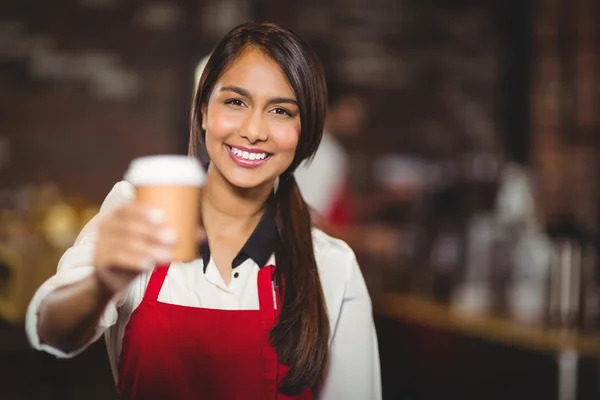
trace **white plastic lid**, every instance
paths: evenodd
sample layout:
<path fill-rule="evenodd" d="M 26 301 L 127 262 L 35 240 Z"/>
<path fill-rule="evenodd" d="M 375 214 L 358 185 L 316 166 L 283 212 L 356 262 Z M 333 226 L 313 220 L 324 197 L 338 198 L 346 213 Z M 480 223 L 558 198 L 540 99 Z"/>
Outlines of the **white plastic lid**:
<path fill-rule="evenodd" d="M 189 156 L 177 155 L 158 155 L 141 157 L 133 160 L 123 178 L 135 186 L 151 186 L 164 185 L 187 186 L 203 186 L 205 182 L 205 172 L 198 160 Z"/>

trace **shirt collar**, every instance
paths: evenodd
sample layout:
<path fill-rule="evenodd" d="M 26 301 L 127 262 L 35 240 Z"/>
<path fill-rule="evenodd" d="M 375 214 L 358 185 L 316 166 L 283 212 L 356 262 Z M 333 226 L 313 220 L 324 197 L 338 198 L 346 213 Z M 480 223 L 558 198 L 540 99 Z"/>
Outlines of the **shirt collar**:
<path fill-rule="evenodd" d="M 261 268 L 265 266 L 274 251 L 276 230 L 275 229 L 275 218 L 276 210 L 273 194 L 267 201 L 264 212 L 256 227 L 242 248 L 235 257 L 232 262 L 232 269 L 234 269 L 250 258 Z M 201 252 L 203 259 L 203 267 L 205 272 L 211 257 L 208 242 L 205 242 L 201 247 Z"/>

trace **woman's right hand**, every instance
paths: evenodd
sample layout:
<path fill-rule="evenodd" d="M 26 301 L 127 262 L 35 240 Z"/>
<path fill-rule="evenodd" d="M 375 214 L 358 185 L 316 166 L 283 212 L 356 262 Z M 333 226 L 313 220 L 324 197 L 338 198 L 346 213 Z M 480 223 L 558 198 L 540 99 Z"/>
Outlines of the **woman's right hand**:
<path fill-rule="evenodd" d="M 177 239 L 175 230 L 165 228 L 165 216 L 161 210 L 147 207 L 134 202 L 115 209 L 104 216 L 100 223 L 94 258 L 94 263 L 96 270 L 96 277 L 101 288 L 111 296 L 128 287 L 131 281 L 142 272 L 150 270 L 158 263 L 168 263 L 171 259 L 172 252 Z"/>

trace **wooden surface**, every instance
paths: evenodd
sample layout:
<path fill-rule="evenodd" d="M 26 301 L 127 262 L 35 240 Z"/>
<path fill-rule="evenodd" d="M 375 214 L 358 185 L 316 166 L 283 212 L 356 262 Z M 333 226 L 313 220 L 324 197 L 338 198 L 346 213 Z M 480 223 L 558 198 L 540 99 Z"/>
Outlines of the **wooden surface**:
<path fill-rule="evenodd" d="M 377 316 L 391 317 L 444 330 L 492 341 L 537 351 L 554 352 L 567 349 L 573 349 L 584 355 L 595 357 L 600 357 L 600 334 L 586 334 L 575 331 L 559 330 L 517 323 L 504 318 L 490 316 L 472 315 L 453 310 L 447 306 L 436 302 L 418 297 L 388 292 L 373 297 L 374 311 Z"/>

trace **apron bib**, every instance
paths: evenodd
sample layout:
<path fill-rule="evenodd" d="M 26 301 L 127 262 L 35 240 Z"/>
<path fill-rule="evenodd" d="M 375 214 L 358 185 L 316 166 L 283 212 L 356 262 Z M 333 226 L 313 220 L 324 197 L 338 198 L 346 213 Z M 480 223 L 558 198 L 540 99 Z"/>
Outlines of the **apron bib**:
<path fill-rule="evenodd" d="M 276 352 L 269 342 L 269 331 L 275 324 L 278 312 L 274 304 L 273 280 L 275 267 L 270 265 L 260 269 L 257 280 L 260 310 L 218 310 L 170 304 L 158 301 L 158 296 L 168 271 L 169 265 L 154 268 L 142 301 L 132 314 L 124 332 L 118 370 L 118 391 L 121 399 L 259 400 L 308 400 L 312 399 L 312 391 L 307 389 L 297 396 L 290 397 L 278 392 L 278 386 L 289 369 L 277 360 Z"/>

